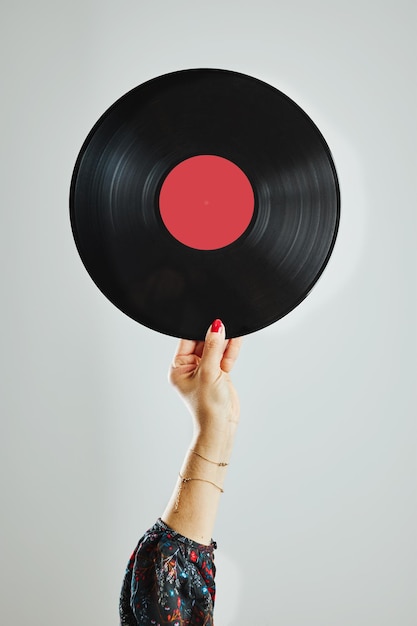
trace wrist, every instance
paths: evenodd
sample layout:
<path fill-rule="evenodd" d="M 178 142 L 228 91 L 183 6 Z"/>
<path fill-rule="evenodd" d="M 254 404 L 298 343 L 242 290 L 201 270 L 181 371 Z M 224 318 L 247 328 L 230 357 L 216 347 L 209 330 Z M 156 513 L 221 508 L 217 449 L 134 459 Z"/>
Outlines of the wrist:
<path fill-rule="evenodd" d="M 217 462 L 228 462 L 233 448 L 235 434 L 236 428 L 227 430 L 201 429 L 196 429 L 191 445 L 191 448 Z"/>

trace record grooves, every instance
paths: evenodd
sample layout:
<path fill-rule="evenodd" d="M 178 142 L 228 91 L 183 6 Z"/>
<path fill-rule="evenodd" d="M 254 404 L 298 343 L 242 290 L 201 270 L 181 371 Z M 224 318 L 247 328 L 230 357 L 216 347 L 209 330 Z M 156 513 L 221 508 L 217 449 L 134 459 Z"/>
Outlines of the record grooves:
<path fill-rule="evenodd" d="M 230 337 L 251 333 L 273 323 L 294 309 L 308 294 L 324 270 L 333 249 L 339 224 L 340 196 L 337 176 L 331 153 L 320 131 L 302 109 L 279 90 L 254 78 L 228 70 L 198 69 L 179 71 L 152 79 L 127 93 L 103 114 L 84 141 L 74 169 L 70 194 L 70 217 L 76 245 L 87 271 L 104 295 L 128 316 L 154 330 L 178 337 L 202 339 L 212 319 L 222 318 Z"/>

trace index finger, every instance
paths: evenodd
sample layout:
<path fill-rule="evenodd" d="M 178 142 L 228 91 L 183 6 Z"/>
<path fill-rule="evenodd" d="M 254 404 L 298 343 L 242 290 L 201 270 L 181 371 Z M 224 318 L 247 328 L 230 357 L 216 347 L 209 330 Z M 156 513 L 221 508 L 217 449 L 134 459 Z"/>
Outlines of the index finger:
<path fill-rule="evenodd" d="M 224 352 L 220 365 L 221 369 L 228 374 L 232 369 L 236 361 L 239 354 L 240 349 L 242 342 L 242 337 L 232 338 L 228 341 L 228 344 Z"/>
<path fill-rule="evenodd" d="M 180 339 L 180 340 L 175 353 L 174 358 L 178 356 L 186 356 L 195 354 L 200 357 L 201 357 L 204 342 L 198 340 Z"/>
<path fill-rule="evenodd" d="M 180 339 L 176 349 L 175 356 L 180 355 L 184 356 L 192 354 L 194 354 L 196 347 L 197 341 L 193 340 L 184 339 Z"/>

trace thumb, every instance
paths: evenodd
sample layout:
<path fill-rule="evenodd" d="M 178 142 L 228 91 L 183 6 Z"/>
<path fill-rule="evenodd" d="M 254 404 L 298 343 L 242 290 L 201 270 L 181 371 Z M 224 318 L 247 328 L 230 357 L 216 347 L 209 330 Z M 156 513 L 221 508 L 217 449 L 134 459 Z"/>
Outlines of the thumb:
<path fill-rule="evenodd" d="M 220 364 L 223 357 L 225 346 L 225 328 L 220 319 L 216 319 L 208 330 L 206 336 L 199 368 L 203 374 L 213 375 L 213 377 L 217 377 L 220 369 Z"/>

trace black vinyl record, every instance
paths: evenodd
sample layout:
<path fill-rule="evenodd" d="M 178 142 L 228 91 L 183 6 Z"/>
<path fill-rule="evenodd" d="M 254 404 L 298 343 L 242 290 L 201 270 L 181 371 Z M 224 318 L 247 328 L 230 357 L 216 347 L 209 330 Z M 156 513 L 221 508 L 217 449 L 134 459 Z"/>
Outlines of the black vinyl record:
<path fill-rule="evenodd" d="M 282 92 L 264 82 L 244 74 L 220 69 L 191 69 L 163 75 L 136 87 L 113 104 L 98 120 L 82 146 L 73 173 L 70 195 L 70 217 L 76 245 L 87 271 L 104 295 L 129 317 L 152 329 L 176 337 L 203 339 L 208 326 L 217 317 L 225 323 L 228 338 L 248 334 L 270 325 L 292 311 L 308 294 L 326 266 L 334 246 L 339 223 L 340 197 L 337 176 L 331 153 L 320 131 L 304 111 Z"/>

